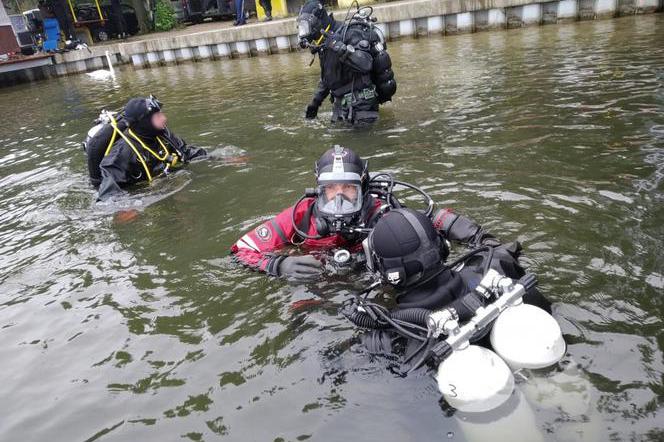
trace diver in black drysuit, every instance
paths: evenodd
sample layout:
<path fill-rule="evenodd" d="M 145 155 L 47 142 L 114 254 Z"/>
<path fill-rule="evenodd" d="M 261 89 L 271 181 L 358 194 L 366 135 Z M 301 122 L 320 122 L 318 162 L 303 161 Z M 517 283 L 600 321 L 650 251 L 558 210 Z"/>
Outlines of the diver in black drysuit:
<path fill-rule="evenodd" d="M 309 0 L 302 6 L 297 21 L 300 47 L 309 47 L 312 53 L 320 56 L 321 78 L 311 102 L 306 109 L 305 115 L 307 119 L 315 118 L 321 105 L 327 96 L 331 95 L 333 106 L 332 122 L 345 121 L 352 124 L 372 123 L 378 119 L 379 105 L 390 100 L 396 91 L 396 84 L 390 58 L 385 49 L 384 38 L 378 29 L 374 27 L 370 18 L 357 14 L 347 23 L 338 22 L 329 14 L 318 0 Z"/>
<path fill-rule="evenodd" d="M 497 239 L 471 220 L 446 209 L 438 211 L 433 217 L 433 221 L 421 213 L 411 209 L 396 209 L 386 213 L 378 222 L 368 238 L 366 247 L 368 264 L 384 281 L 395 288 L 396 306 L 392 311 L 393 315 L 401 310 L 404 318 L 413 319 L 417 317 L 422 327 L 423 309 L 431 312 L 453 307 L 461 323 L 469 320 L 486 301 L 474 290 L 478 285 L 484 274 L 486 260 L 491 256 L 490 268 L 510 278 L 517 280 L 526 274 L 518 261 L 522 246 L 517 242 L 502 245 Z M 479 252 L 463 261 L 463 266 L 448 267 L 444 263 L 449 253 L 446 241 L 452 241 L 465 244 Z M 379 353 L 391 353 L 392 335 L 382 331 L 364 336 L 364 342 L 371 351 Z M 524 295 L 523 301 L 551 312 L 551 303 L 534 287 Z M 342 311 L 356 325 L 366 326 L 371 324 L 366 315 L 359 313 L 352 304 Z M 367 328 L 385 328 L 368 326 Z"/>
<path fill-rule="evenodd" d="M 208 154 L 204 149 L 187 145 L 185 141 L 173 134 L 166 126 L 166 119 L 161 110 L 161 104 L 154 98 L 132 98 L 124 108 L 124 119 L 128 125 L 127 129 L 115 144 L 107 155 L 103 157 L 99 166 L 101 177 L 98 200 L 102 201 L 119 194 L 123 194 L 126 187 L 142 181 L 150 181 L 158 175 L 166 174 L 196 158 L 202 158 Z"/>

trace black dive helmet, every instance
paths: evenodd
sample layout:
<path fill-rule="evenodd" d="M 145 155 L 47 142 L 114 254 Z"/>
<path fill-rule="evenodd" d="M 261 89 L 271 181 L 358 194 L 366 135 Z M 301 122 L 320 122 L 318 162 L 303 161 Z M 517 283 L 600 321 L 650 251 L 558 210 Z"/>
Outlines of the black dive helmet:
<path fill-rule="evenodd" d="M 330 31 L 334 22 L 333 18 L 327 12 L 325 8 L 319 0 L 308 0 L 300 9 L 296 22 L 298 31 L 298 38 L 300 47 L 303 48 L 319 45 L 322 38 L 322 31 Z"/>
<path fill-rule="evenodd" d="M 426 215 L 413 209 L 402 208 L 391 210 L 381 217 L 367 239 L 363 240 L 363 246 L 366 256 L 368 269 L 379 275 L 382 281 L 401 288 L 412 286 L 438 269 L 448 255 L 447 245 Z"/>
<path fill-rule="evenodd" d="M 314 239 L 319 239 L 328 235 L 340 233 L 349 239 L 362 232 L 364 228 L 362 218 L 371 204 L 372 199 L 368 191 L 369 185 L 368 161 L 362 159 L 352 150 L 339 145 L 335 146 L 324 153 L 315 163 L 316 189 L 305 189 L 305 194 L 295 205 L 293 211 L 293 225 L 297 234 L 303 238 Z M 318 235 L 314 236 L 306 234 L 294 221 L 294 214 L 298 205 L 306 198 L 315 198 L 313 210 L 315 215 L 316 228 Z M 301 228 L 308 229 L 308 225 Z"/>
<path fill-rule="evenodd" d="M 316 206 L 317 218 L 326 222 L 317 224 L 319 233 L 342 232 L 344 227 L 355 226 L 359 223 L 364 204 L 366 199 L 369 179 L 368 168 L 368 161 L 361 159 L 355 152 L 340 145 L 336 145 L 324 153 L 315 164 L 315 171 L 317 184 L 316 193 Z"/>

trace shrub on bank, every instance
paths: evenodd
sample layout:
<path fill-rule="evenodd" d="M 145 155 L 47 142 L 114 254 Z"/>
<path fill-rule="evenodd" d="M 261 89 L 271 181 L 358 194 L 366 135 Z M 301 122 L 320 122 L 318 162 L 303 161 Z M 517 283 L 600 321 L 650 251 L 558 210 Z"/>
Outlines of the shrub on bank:
<path fill-rule="evenodd" d="M 174 28 L 177 23 L 174 9 L 168 0 L 157 0 L 156 4 L 154 20 L 155 26 L 155 31 L 168 31 Z"/>

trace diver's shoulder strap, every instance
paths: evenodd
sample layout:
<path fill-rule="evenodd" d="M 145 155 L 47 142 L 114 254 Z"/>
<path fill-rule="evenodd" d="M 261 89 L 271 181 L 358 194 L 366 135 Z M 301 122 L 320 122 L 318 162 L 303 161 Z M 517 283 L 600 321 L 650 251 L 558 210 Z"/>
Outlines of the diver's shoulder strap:
<path fill-rule="evenodd" d="M 104 156 L 107 156 L 110 152 L 112 147 L 116 140 L 119 129 L 115 126 L 113 126 L 113 133 L 110 140 L 108 145 L 105 151 Z M 113 118 L 112 115 L 111 118 Z"/>
<path fill-rule="evenodd" d="M 131 141 L 123 132 L 118 129 L 117 122 L 113 119 L 111 119 L 111 123 L 114 129 L 114 134 L 119 134 L 127 144 L 133 151 L 144 169 L 149 182 L 151 182 L 153 178 L 151 173 L 145 161 L 145 160 L 136 147 Z"/>

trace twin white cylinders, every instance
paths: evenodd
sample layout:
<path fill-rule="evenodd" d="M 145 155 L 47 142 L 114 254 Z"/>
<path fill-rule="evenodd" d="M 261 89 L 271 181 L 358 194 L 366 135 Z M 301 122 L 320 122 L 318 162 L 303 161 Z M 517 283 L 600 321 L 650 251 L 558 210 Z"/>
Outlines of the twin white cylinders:
<path fill-rule="evenodd" d="M 496 319 L 491 331 L 490 340 L 494 351 L 475 345 L 470 345 L 453 353 L 440 364 L 436 378 L 440 390 L 448 403 L 459 411 L 473 413 L 485 412 L 497 408 L 510 398 L 514 389 L 514 378 L 512 372 L 522 368 L 534 369 L 547 367 L 556 363 L 564 356 L 566 348 L 559 325 L 551 315 L 536 306 L 520 304 L 508 308 Z"/>

